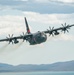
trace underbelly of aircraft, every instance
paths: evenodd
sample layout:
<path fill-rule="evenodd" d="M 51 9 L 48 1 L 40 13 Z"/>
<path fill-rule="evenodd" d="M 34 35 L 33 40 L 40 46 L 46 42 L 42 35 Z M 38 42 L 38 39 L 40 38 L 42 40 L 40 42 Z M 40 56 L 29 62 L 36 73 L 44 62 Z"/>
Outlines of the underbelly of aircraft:
<path fill-rule="evenodd" d="M 46 39 L 38 38 L 34 38 L 29 41 L 30 45 L 33 45 L 40 44 L 46 41 Z"/>

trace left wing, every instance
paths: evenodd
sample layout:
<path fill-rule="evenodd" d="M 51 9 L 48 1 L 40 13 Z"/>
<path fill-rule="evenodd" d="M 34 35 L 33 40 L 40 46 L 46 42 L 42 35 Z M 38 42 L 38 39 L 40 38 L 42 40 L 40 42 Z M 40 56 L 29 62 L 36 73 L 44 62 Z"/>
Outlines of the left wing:
<path fill-rule="evenodd" d="M 32 37 L 32 34 L 26 34 L 25 36 L 23 32 L 23 35 L 18 36 L 14 37 L 13 38 L 13 33 L 11 37 L 9 33 L 9 37 L 6 37 L 6 39 L 1 39 L 0 42 L 7 41 L 8 41 L 10 45 L 11 41 L 13 45 L 14 42 L 15 44 L 19 42 L 18 39 L 22 39 L 24 40 L 22 41 L 27 40 L 28 37 Z"/>
<path fill-rule="evenodd" d="M 59 30 L 64 31 L 65 34 L 66 31 L 69 32 L 68 29 L 70 29 L 70 27 L 74 26 L 74 24 L 72 25 L 66 25 L 66 22 L 65 25 L 62 24 L 63 27 L 61 27 L 54 29 L 54 27 L 51 28 L 50 26 L 48 30 L 47 28 L 47 30 L 42 32 L 46 33 L 49 33 L 49 35 L 53 35 L 52 36 L 60 34 L 58 31 L 61 31 Z M 49 31 L 49 29 L 50 29 L 50 30 Z"/>

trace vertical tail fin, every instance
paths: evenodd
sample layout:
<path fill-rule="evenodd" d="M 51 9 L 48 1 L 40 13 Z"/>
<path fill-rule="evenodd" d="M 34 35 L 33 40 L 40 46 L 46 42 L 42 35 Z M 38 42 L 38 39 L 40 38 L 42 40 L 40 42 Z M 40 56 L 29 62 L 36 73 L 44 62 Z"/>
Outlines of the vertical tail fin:
<path fill-rule="evenodd" d="M 25 16 L 25 21 L 27 33 L 28 33 L 29 35 L 30 31 L 28 24 L 26 17 Z"/>

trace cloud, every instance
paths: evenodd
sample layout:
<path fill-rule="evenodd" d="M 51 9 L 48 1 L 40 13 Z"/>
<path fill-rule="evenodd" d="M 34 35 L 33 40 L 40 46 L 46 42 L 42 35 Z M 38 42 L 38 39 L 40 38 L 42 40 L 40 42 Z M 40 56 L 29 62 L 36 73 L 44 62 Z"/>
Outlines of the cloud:
<path fill-rule="evenodd" d="M 56 0 L 11 0 L 13 1 L 9 0 L 5 0 L 4 2 L 2 1 L 0 1 L 0 8 L 1 10 L 6 9 L 13 9 L 23 11 L 29 11 L 33 12 L 46 13 L 51 13 L 49 14 L 54 13 L 65 13 L 65 14 L 69 13 L 73 13 L 74 11 L 74 5 L 73 7 L 74 4 L 69 5 L 64 3 L 65 2 L 58 0 L 60 1 Z M 58 7 L 59 7 L 59 8 L 58 9 Z"/>
<path fill-rule="evenodd" d="M 74 0 L 34 0 L 34 1 L 42 3 L 46 3 L 53 2 L 57 2 L 68 3 L 74 3 Z"/>
<path fill-rule="evenodd" d="M 74 0 L 52 0 L 53 1 L 65 3 L 74 3 Z M 50 0 L 48 0 L 50 1 L 52 1 Z"/>
<path fill-rule="evenodd" d="M 14 0 L 17 1 L 29 1 L 27 0 Z"/>
<path fill-rule="evenodd" d="M 48 0 L 33 0 L 40 3 L 48 3 L 50 1 Z"/>
<path fill-rule="evenodd" d="M 69 23 L 74 23 L 73 21 L 74 17 L 74 13 L 72 14 L 42 14 L 34 12 L 23 12 L 29 19 L 30 20 L 36 22 L 40 22 L 46 24 L 54 24 L 52 25 L 56 24 L 54 25 L 64 23 L 66 22 Z"/>
<path fill-rule="evenodd" d="M 0 34 L 11 34 L 15 33 L 15 34 L 20 32 L 20 33 L 24 31 L 25 31 L 25 28 L 24 25 L 25 27 L 24 22 L 24 17 L 20 16 L 17 16 L 7 15 L 5 16 L 0 16 L 0 31 L 1 33 Z"/>

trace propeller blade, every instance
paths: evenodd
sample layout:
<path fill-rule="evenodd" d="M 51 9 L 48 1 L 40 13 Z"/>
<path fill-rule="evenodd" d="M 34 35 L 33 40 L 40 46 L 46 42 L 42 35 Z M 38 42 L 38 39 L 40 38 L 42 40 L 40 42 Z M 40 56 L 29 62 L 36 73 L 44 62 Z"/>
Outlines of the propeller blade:
<path fill-rule="evenodd" d="M 48 35 L 51 36 L 51 34 Z"/>
<path fill-rule="evenodd" d="M 69 33 L 68 29 L 67 32 Z"/>
<path fill-rule="evenodd" d="M 62 23 L 61 25 L 64 27 L 64 25 Z"/>
<path fill-rule="evenodd" d="M 7 39 L 9 38 L 7 37 L 6 37 Z"/>
<path fill-rule="evenodd" d="M 53 32 L 52 35 L 53 36 L 54 36 Z"/>
<path fill-rule="evenodd" d="M 66 31 L 63 32 L 66 33 Z"/>
<path fill-rule="evenodd" d="M 21 38 L 22 37 L 24 43 L 25 37 L 24 39 L 25 33 L 23 31 L 21 36 L 20 34 Z"/>
<path fill-rule="evenodd" d="M 13 35 L 13 33 L 11 37 L 12 39 Z"/>
<path fill-rule="evenodd" d="M 13 40 L 12 43 L 13 45 Z"/>
<path fill-rule="evenodd" d="M 23 34 L 24 36 L 24 32 L 22 32 Z"/>
<path fill-rule="evenodd" d="M 12 33 L 11 37 L 9 33 L 7 38 L 6 36 L 7 40 L 8 39 L 10 45 L 11 41 L 13 45 L 12 37 L 13 39 L 13 35 Z"/>
<path fill-rule="evenodd" d="M 10 33 L 9 36 L 10 38 Z"/>
<path fill-rule="evenodd" d="M 69 23 L 67 26 L 66 22 L 63 26 L 63 24 L 61 24 L 63 27 L 61 32 L 64 31 L 64 33 L 69 32 L 68 29 L 70 29 Z"/>
<path fill-rule="evenodd" d="M 24 38 L 23 41 L 24 43 Z"/>
<path fill-rule="evenodd" d="M 49 28 L 50 30 L 47 29 L 48 33 L 49 31 L 49 37 L 50 35 L 54 36 L 53 31 L 54 27 L 51 28 L 49 25 Z"/>
<path fill-rule="evenodd" d="M 10 44 L 10 40 L 9 43 L 7 44 Z"/>
<path fill-rule="evenodd" d="M 66 22 L 65 25 L 66 27 Z"/>
<path fill-rule="evenodd" d="M 55 27 L 52 27 L 52 31 L 54 28 Z"/>
<path fill-rule="evenodd" d="M 51 27 L 49 26 L 50 31 L 51 29 Z"/>

